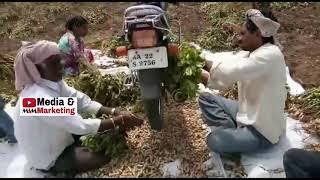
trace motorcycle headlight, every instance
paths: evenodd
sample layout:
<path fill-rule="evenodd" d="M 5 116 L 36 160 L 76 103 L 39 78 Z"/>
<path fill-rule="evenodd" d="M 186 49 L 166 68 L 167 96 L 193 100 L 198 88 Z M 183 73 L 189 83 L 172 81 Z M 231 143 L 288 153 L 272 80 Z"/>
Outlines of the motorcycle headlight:
<path fill-rule="evenodd" d="M 144 30 L 139 30 L 133 31 L 132 38 L 132 44 L 134 48 L 146 48 L 156 46 L 157 42 L 157 35 L 155 29 L 142 29 Z"/>

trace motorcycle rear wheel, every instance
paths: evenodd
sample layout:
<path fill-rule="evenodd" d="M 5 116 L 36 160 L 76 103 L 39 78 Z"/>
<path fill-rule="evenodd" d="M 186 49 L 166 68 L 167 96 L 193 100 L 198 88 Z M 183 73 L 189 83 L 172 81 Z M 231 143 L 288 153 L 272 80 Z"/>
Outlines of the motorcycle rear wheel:
<path fill-rule="evenodd" d="M 144 106 L 145 112 L 148 118 L 151 128 L 151 129 L 159 131 L 165 127 L 167 123 L 166 122 L 164 116 L 164 106 L 165 98 L 163 92 L 160 97 L 158 99 L 154 99 L 144 100 Z"/>

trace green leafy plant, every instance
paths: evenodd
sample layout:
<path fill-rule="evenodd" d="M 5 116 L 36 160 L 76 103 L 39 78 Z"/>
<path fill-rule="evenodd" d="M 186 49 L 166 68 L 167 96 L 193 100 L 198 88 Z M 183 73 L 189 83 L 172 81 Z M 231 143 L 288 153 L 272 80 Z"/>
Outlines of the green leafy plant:
<path fill-rule="evenodd" d="M 309 4 L 305 2 L 272 2 L 271 4 L 271 8 L 276 9 L 274 10 L 279 10 L 288 9 L 295 8 L 299 6 L 304 6 Z"/>
<path fill-rule="evenodd" d="M 75 83 L 75 88 L 81 91 L 86 94 L 90 97 L 93 98 L 95 94 L 94 95 L 95 91 L 96 85 L 99 81 L 98 81 L 101 77 L 101 75 L 95 72 L 89 70 L 85 70 L 80 74 L 76 84 Z"/>
<path fill-rule="evenodd" d="M 136 101 L 136 103 L 131 106 L 128 107 L 128 110 L 133 113 L 142 113 L 144 112 L 144 108 L 143 101 L 140 99 Z"/>
<path fill-rule="evenodd" d="M 288 84 L 286 82 L 285 87 L 285 88 L 287 92 L 287 98 L 285 104 L 285 108 L 288 109 L 289 107 L 289 105 L 291 102 L 290 88 Z"/>
<path fill-rule="evenodd" d="M 87 147 L 90 151 L 95 152 L 103 152 L 107 155 L 114 157 L 121 155 L 128 147 L 126 139 L 124 134 L 118 126 L 117 128 L 113 130 L 109 130 L 102 133 L 95 134 L 91 134 L 84 136 L 83 135 L 80 139 L 81 143 L 84 147 Z M 101 119 L 103 119 L 107 118 L 107 116 L 102 116 Z"/>
<path fill-rule="evenodd" d="M 82 64 L 80 69 L 87 69 L 82 71 L 78 77 L 67 77 L 64 79 L 68 85 L 72 86 L 81 91 L 87 94 L 92 99 L 101 103 L 106 106 L 111 107 L 116 107 L 120 106 L 122 107 L 134 104 L 139 96 L 139 90 L 135 87 L 129 87 L 124 84 L 127 77 L 125 74 L 111 75 L 101 75 L 96 68 L 86 66 Z M 110 130 L 102 133 L 86 135 L 81 137 L 82 145 L 86 147 L 90 150 L 94 152 L 103 152 L 107 155 L 114 157 L 118 156 L 124 152 L 128 147 L 126 143 L 125 133 L 118 127 L 114 130 Z M 109 117 L 104 115 L 99 119 L 105 119 Z M 89 117 L 94 117 L 94 115 L 84 114 Z M 135 108 L 137 107 L 131 106 Z"/>
<path fill-rule="evenodd" d="M 202 47 L 209 50 L 217 51 L 224 50 L 224 51 L 229 50 L 233 50 L 237 49 L 236 42 L 235 44 L 236 38 L 237 30 L 243 21 L 245 12 L 248 8 L 249 3 L 245 4 L 246 3 L 226 2 L 211 2 L 209 3 L 203 3 L 201 9 L 205 11 L 208 16 L 208 22 L 211 26 L 202 33 L 197 40 L 197 43 Z"/>
<path fill-rule="evenodd" d="M 110 40 L 106 40 L 102 42 L 101 47 L 102 50 L 107 56 L 112 57 L 116 57 L 116 48 L 120 46 L 129 45 L 128 42 L 125 41 L 125 37 L 120 35 L 115 35 L 117 36 L 113 36 Z"/>
<path fill-rule="evenodd" d="M 0 54 L 0 77 L 5 80 L 9 80 L 14 79 L 14 70 L 13 66 L 14 62 L 14 57 L 11 56 L 6 54 Z"/>
<path fill-rule="evenodd" d="M 172 92 L 178 88 L 181 92 L 185 93 L 188 98 L 192 98 L 195 97 L 198 90 L 198 82 L 200 84 L 202 67 L 203 67 L 205 63 L 203 59 L 200 58 L 200 51 L 190 47 L 188 43 L 184 42 L 180 47 L 180 51 L 178 57 L 170 57 L 169 61 L 169 65 L 167 70 L 165 82 L 168 92 Z"/>
<path fill-rule="evenodd" d="M 139 95 L 139 91 L 137 87 L 128 87 L 125 85 L 125 81 L 127 77 L 125 74 L 118 74 L 117 76 L 107 75 L 102 76 L 99 80 L 95 87 L 95 94 L 93 98 L 94 99 L 101 103 L 111 107 L 124 106 L 125 106 L 136 101 Z"/>
<path fill-rule="evenodd" d="M 107 12 L 104 10 L 102 6 L 99 6 L 95 8 L 89 8 L 83 11 L 82 14 L 82 15 L 88 19 L 90 23 L 95 24 L 99 24 L 107 20 L 108 16 Z"/>
<path fill-rule="evenodd" d="M 111 157 L 115 157 L 118 156 L 124 152 L 128 148 L 125 137 L 117 134 L 107 133 L 109 134 L 90 135 L 84 136 L 82 139 L 82 145 L 90 149 L 91 151 L 96 152 L 103 152 L 107 155 L 110 155 Z"/>
<path fill-rule="evenodd" d="M 66 77 L 65 80 L 67 84 L 84 93 L 94 100 L 99 102 L 105 106 L 111 107 L 124 106 L 135 103 L 138 98 L 140 94 L 138 87 L 134 86 L 127 86 L 125 81 L 128 79 L 127 75 L 123 74 L 111 75 L 107 74 L 102 76 L 99 71 L 92 67 L 87 66 L 86 70 L 82 71 L 78 77 Z M 79 69 L 83 69 L 83 67 Z"/>
<path fill-rule="evenodd" d="M 316 88 L 313 88 L 306 90 L 307 91 L 298 97 L 298 101 L 300 100 L 304 106 L 305 107 L 310 110 L 316 113 L 316 115 L 320 115 L 320 87 Z"/>

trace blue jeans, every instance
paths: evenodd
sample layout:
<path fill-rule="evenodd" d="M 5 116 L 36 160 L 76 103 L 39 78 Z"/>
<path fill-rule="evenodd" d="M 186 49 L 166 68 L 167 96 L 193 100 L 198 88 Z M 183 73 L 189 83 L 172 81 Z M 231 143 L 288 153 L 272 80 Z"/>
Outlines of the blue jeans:
<path fill-rule="evenodd" d="M 5 104 L 4 100 L 0 97 L 0 138 L 6 138 L 9 142 L 10 143 L 16 143 L 17 141 L 14 135 L 14 132 L 13 121 L 10 117 L 3 109 L 5 105 Z"/>
<path fill-rule="evenodd" d="M 261 149 L 265 149 L 273 144 L 269 141 L 262 135 L 252 126 L 238 126 L 236 119 L 236 115 L 238 111 L 238 105 L 237 101 L 230 100 L 207 92 L 203 92 L 199 97 L 199 104 L 202 114 L 204 122 L 210 126 L 215 126 L 219 128 L 210 133 L 207 137 L 207 144 L 210 149 L 215 152 L 220 153 L 238 153 L 253 152 Z"/>
<path fill-rule="evenodd" d="M 283 159 L 284 169 L 286 174 L 286 178 L 319 178 L 320 176 L 320 152 L 312 151 L 308 151 L 301 149 L 297 149 L 293 148 L 285 152 Z"/>

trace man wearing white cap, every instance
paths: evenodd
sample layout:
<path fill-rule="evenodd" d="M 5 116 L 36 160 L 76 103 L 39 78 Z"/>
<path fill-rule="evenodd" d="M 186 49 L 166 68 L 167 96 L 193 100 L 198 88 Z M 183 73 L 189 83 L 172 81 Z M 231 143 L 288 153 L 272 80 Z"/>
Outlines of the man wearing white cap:
<path fill-rule="evenodd" d="M 73 135 L 82 135 L 99 133 L 121 126 L 123 129 L 128 130 L 134 127 L 139 126 L 143 123 L 143 120 L 136 117 L 130 113 L 125 111 L 119 111 L 103 106 L 99 103 L 90 99 L 87 95 L 68 86 L 63 80 L 63 62 L 61 58 L 61 53 L 56 43 L 48 41 L 42 40 L 35 43 L 25 43 L 19 50 L 16 57 L 14 66 L 15 70 L 15 85 L 17 90 L 20 91 L 18 102 L 22 101 L 21 97 L 29 97 L 33 98 L 44 97 L 77 97 L 77 109 L 81 112 L 88 112 L 99 116 L 103 114 L 112 115 L 116 117 L 105 120 L 90 118 L 92 119 L 86 119 L 79 115 L 73 116 L 19 116 L 19 103 L 17 103 L 16 114 L 14 125 L 14 133 L 18 141 L 19 146 L 26 158 L 30 166 L 36 169 L 58 173 L 63 172 L 70 173 L 74 173 L 96 169 L 104 165 L 109 162 L 111 157 L 105 156 L 103 152 L 92 152 L 82 146 L 78 139 L 74 139 Z"/>
<path fill-rule="evenodd" d="M 206 92 L 202 93 L 199 98 L 199 103 L 202 113 L 205 122 L 214 129 L 207 137 L 207 144 L 212 151 L 218 153 L 235 153 L 252 152 L 258 150 L 267 148 L 277 143 L 281 135 L 285 133 L 286 125 L 286 121 L 284 111 L 286 96 L 286 92 L 285 85 L 286 81 L 285 64 L 284 57 L 279 46 L 275 40 L 275 36 L 280 25 L 271 13 L 261 13 L 259 10 L 251 9 L 246 12 L 246 18 L 241 30 L 239 41 L 239 45 L 244 51 L 235 55 L 222 53 L 219 55 L 214 55 L 206 51 L 202 51 L 201 56 L 207 62 L 204 68 L 204 83 L 213 89 L 222 90 L 228 88 L 234 83 L 238 83 L 238 101 L 234 101 Z"/>

